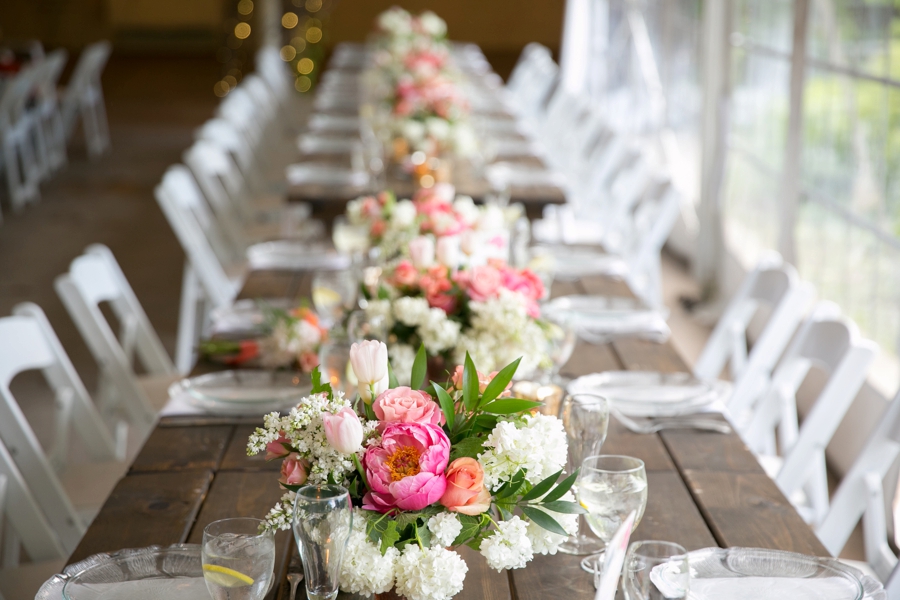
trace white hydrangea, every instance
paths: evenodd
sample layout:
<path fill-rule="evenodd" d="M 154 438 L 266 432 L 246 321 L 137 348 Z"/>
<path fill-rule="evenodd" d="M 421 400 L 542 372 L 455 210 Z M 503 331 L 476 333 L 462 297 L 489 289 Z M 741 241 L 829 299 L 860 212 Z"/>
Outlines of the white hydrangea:
<path fill-rule="evenodd" d="M 531 484 L 535 484 L 563 468 L 567 459 L 567 444 L 565 431 L 561 421 L 556 417 L 539 414 L 525 416 L 520 423 L 513 421 L 502 421 L 492 430 L 484 444 L 486 451 L 477 457 L 484 470 L 484 483 L 491 491 L 510 478 L 520 469 L 525 469 L 525 479 Z"/>
<path fill-rule="evenodd" d="M 429 519 L 428 524 L 428 528 L 431 532 L 433 536 L 431 545 L 445 547 L 450 546 L 462 530 L 462 524 L 456 514 L 451 512 L 442 512 Z"/>
<path fill-rule="evenodd" d="M 404 199 L 397 202 L 393 209 L 391 216 L 391 226 L 398 228 L 406 228 L 411 227 L 414 223 L 417 215 L 417 211 L 414 203 L 410 200 Z"/>
<path fill-rule="evenodd" d="M 425 323 L 429 317 L 429 312 L 430 308 L 426 299 L 421 297 L 415 297 L 403 296 L 394 301 L 393 308 L 393 315 L 396 320 L 406 325 L 413 327 L 417 327 Z"/>
<path fill-rule="evenodd" d="M 339 576 L 340 587 L 343 591 L 367 596 L 387 592 L 394 586 L 394 565 L 401 552 L 391 546 L 383 556 L 378 546 L 368 539 L 366 533 L 366 519 L 358 508 L 354 511 L 353 526 L 344 555 Z"/>
<path fill-rule="evenodd" d="M 412 366 L 415 360 L 416 350 L 411 346 L 407 344 L 394 344 L 390 346 L 389 356 L 392 368 L 399 384 L 402 385 L 409 385 L 410 381 Z"/>
<path fill-rule="evenodd" d="M 457 344 L 460 334 L 460 324 L 449 319 L 444 311 L 438 308 L 430 308 L 424 322 L 419 325 L 418 333 L 426 349 L 430 354 L 435 355 L 453 347 Z"/>
<path fill-rule="evenodd" d="M 568 537 L 550 531 L 529 520 L 527 534 L 532 543 L 534 553 L 555 555 L 559 547 Z M 576 534 L 578 530 L 578 515 L 574 514 L 558 513 L 548 510 L 547 513 L 570 535 Z M 565 501 L 575 501 L 574 494 L 567 492 L 558 500 Z"/>
<path fill-rule="evenodd" d="M 456 553 L 439 546 L 423 549 L 414 544 L 409 544 L 394 564 L 395 584 L 395 593 L 410 600 L 448 600 L 461 591 L 468 568 L 464 560 Z"/>
<path fill-rule="evenodd" d="M 489 567 L 498 570 L 524 568 L 533 557 L 533 549 L 531 540 L 527 534 L 528 524 L 517 516 L 513 516 L 510 520 L 499 522 L 496 531 L 491 535 L 483 540 L 480 547 L 480 552 L 486 559 Z"/>

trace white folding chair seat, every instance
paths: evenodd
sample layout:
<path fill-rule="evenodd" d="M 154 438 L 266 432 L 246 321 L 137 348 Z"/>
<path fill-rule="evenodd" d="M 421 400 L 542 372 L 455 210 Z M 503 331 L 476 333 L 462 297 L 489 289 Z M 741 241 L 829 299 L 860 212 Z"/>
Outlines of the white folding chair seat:
<path fill-rule="evenodd" d="M 159 390 L 163 382 L 172 383 L 179 375 L 122 271 L 108 247 L 94 244 L 72 262 L 68 272 L 57 277 L 55 284 L 56 290 L 100 367 L 100 382 L 98 400 L 107 413 L 107 419 L 127 419 L 136 429 L 141 440 L 151 430 L 157 415 L 168 399 L 168 393 Z M 100 310 L 101 302 L 108 302 L 119 322 L 121 333 L 117 336 Z M 135 371 L 135 358 L 139 359 L 146 375 L 138 375 Z"/>
<path fill-rule="evenodd" d="M 188 373 L 193 366 L 196 344 L 206 324 L 209 309 L 231 305 L 248 270 L 244 258 L 226 243 L 217 223 L 207 207 L 201 191 L 188 168 L 183 165 L 174 165 L 168 169 L 155 191 L 155 196 L 187 256 L 182 285 L 180 314 L 175 363 L 180 373 Z"/>
<path fill-rule="evenodd" d="M 773 252 L 762 258 L 754 270 L 747 275 L 715 327 L 694 367 L 694 375 L 701 379 L 716 379 L 722 376 L 723 369 L 728 365 L 733 386 L 727 409 L 740 422 L 769 384 L 772 372 L 803 318 L 814 296 L 813 286 L 800 280 L 795 267 L 784 262 L 779 254 Z M 768 318 L 748 355 L 748 330 L 754 318 L 762 310 L 768 311 Z"/>
<path fill-rule="evenodd" d="M 868 368 L 874 359 L 877 346 L 871 341 L 861 338 L 854 323 L 841 317 L 836 306 L 827 302 L 820 302 L 811 315 L 801 326 L 779 362 L 768 387 L 752 410 L 749 422 L 736 424 L 743 438 L 753 452 L 765 458 L 760 461 L 774 477 L 776 483 L 807 521 L 817 525 L 824 519 L 829 507 L 825 449 L 865 380 Z M 827 380 L 801 425 L 799 421 L 796 397 L 798 390 L 814 366 L 823 371 Z"/>
<path fill-rule="evenodd" d="M 25 303 L 14 307 L 13 316 L 0 318 L 0 337 L 5 343 L 0 346 L 0 437 L 40 508 L 67 553 L 73 551 L 86 527 L 112 488 L 115 479 L 127 469 L 115 440 L 108 430 L 41 309 L 32 303 Z M 57 407 L 53 448 L 45 453 L 10 389 L 10 382 L 20 372 L 39 369 L 55 394 Z M 102 464 L 101 477 L 86 478 L 87 467 L 79 467 L 75 488 L 66 489 L 56 472 L 67 472 L 70 435 L 74 429 L 93 461 Z M 72 499 L 79 490 L 91 491 L 93 496 L 88 504 L 75 504 Z"/>
<path fill-rule="evenodd" d="M 110 140 L 101 80 L 102 74 L 111 52 L 111 44 L 106 41 L 100 41 L 86 47 L 82 52 L 62 95 L 61 111 L 67 139 L 71 138 L 79 115 L 81 116 L 88 152 L 91 157 L 99 156 L 110 148 Z"/>

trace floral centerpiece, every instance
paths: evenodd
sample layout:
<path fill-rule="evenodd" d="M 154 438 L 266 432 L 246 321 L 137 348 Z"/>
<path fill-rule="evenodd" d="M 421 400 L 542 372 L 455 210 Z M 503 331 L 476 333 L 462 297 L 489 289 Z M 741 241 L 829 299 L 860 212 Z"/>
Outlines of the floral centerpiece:
<path fill-rule="evenodd" d="M 318 353 L 321 345 L 327 338 L 327 330 L 322 324 L 317 314 L 309 307 L 301 306 L 286 310 L 260 305 L 265 319 L 262 328 L 267 333 L 264 337 L 237 341 L 217 339 L 203 341 L 200 345 L 201 355 L 214 360 L 219 360 L 230 365 L 245 365 L 249 363 L 256 363 L 265 368 L 288 368 L 295 367 L 306 373 L 311 372 L 319 363 Z"/>
<path fill-rule="evenodd" d="M 313 371 L 314 392 L 286 415 L 271 413 L 249 439 L 248 454 L 266 453 L 268 459 L 282 459 L 280 484 L 287 490 L 283 499 L 266 515 L 267 528 L 289 529 L 292 518 L 293 493 L 306 483 L 338 483 L 348 488 L 354 504 L 353 528 L 341 568 L 340 585 L 343 591 L 368 595 L 392 591 L 411 600 L 445 600 L 462 591 L 467 565 L 455 550 L 464 544 L 481 552 L 490 567 L 499 571 L 524 567 L 536 553 L 553 554 L 565 537 L 575 531 L 580 508 L 570 492 L 575 473 L 558 482 L 567 457 L 566 435 L 559 419 L 534 412 L 541 404 L 509 397 L 509 387 L 519 360 L 488 376 L 478 372 L 469 356 L 455 377 L 444 385 L 426 381 L 425 350 L 421 347 L 411 369 L 409 386 L 399 386 L 389 365 L 387 349 L 382 342 L 369 341 L 353 345 L 350 360 L 359 383 L 360 415 L 343 394 L 319 383 L 318 371 Z"/>

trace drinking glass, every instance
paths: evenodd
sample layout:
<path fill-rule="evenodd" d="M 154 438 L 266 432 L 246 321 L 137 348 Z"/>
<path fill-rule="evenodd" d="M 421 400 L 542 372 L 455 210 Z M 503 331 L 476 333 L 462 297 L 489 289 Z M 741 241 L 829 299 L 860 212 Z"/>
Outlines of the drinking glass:
<path fill-rule="evenodd" d="M 358 291 L 358 280 L 353 269 L 325 271 L 317 271 L 313 277 L 312 284 L 312 295 L 313 303 L 319 316 L 329 325 L 339 322 L 346 311 L 352 310 L 357 305 Z"/>
<path fill-rule="evenodd" d="M 647 477 L 643 461 L 633 457 L 612 455 L 598 455 L 585 458 L 575 486 L 576 494 L 579 502 L 587 511 L 585 518 L 592 531 L 606 545 L 633 510 L 636 514 L 632 530 L 637 528 L 646 508 L 648 493 Z M 584 569 L 590 572 L 595 572 L 596 557 L 590 557 L 581 563 Z"/>
<path fill-rule="evenodd" d="M 328 339 L 323 342 L 319 350 L 319 370 L 335 391 L 340 390 L 350 397 L 356 389 L 355 380 L 351 381 L 350 375 L 352 371 L 350 363 L 350 354 L 351 342 L 345 332 L 336 327 L 330 330 Z"/>
<path fill-rule="evenodd" d="M 542 383 L 554 383 L 563 384 L 559 377 L 559 372 L 571 357 L 577 342 L 577 335 L 574 329 L 566 319 L 555 317 L 545 317 L 548 346 L 552 366 L 542 374 Z"/>
<path fill-rule="evenodd" d="M 565 397 L 562 405 L 561 416 L 567 436 L 568 450 L 568 472 L 573 473 L 580 467 L 585 457 L 598 453 L 606 437 L 609 418 L 609 410 L 607 400 L 599 396 L 587 394 L 576 394 Z M 560 551 L 570 554 L 582 555 L 596 553 L 603 547 L 600 541 L 592 536 L 585 525 L 585 519 L 583 515 L 579 520 L 579 531 L 560 545 Z"/>
<path fill-rule="evenodd" d="M 275 542 L 271 530 L 260 534 L 261 520 L 250 518 L 231 518 L 212 522 L 204 528 L 201 553 L 202 568 L 207 588 L 213 600 L 261 600 L 268 591 L 272 580 L 275 558 Z"/>
<path fill-rule="evenodd" d="M 296 542 L 301 554 L 308 600 L 334 600 L 338 593 L 340 567 L 352 526 L 352 510 L 350 497 L 347 489 L 338 485 L 306 485 L 298 490 L 295 500 L 292 526 Z"/>
<path fill-rule="evenodd" d="M 631 544 L 626 555 L 622 577 L 625 600 L 647 600 L 684 599 L 688 596 L 690 573 L 687 552 L 683 547 L 675 543 L 660 541 L 642 541 Z M 665 564 L 668 575 L 666 588 L 664 593 L 652 582 L 650 574 L 655 567 Z"/>
<path fill-rule="evenodd" d="M 347 331 L 351 342 L 358 342 L 366 340 L 374 340 L 386 342 L 389 334 L 387 318 L 382 315 L 368 315 L 364 310 L 355 310 L 350 316 L 348 320 Z"/>
<path fill-rule="evenodd" d="M 369 248 L 370 244 L 368 228 L 364 225 L 357 225 L 351 224 L 345 216 L 342 215 L 335 218 L 332 228 L 332 238 L 335 248 L 340 252 L 351 255 L 355 262 L 362 261 L 362 256 Z"/>

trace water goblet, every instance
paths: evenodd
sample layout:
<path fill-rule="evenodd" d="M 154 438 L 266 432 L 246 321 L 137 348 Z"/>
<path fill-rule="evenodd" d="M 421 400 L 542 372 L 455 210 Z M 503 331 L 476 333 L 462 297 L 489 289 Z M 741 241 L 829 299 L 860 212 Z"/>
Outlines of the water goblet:
<path fill-rule="evenodd" d="M 576 394 L 565 397 L 561 410 L 561 418 L 566 431 L 568 447 L 568 472 L 573 473 L 580 467 L 585 457 L 598 453 L 606 437 L 609 418 L 609 410 L 607 400 L 599 396 L 587 394 Z M 579 555 L 597 553 L 602 547 L 600 541 L 591 535 L 585 524 L 585 516 L 579 517 L 579 531 L 564 542 L 560 547 L 561 552 Z"/>
<path fill-rule="evenodd" d="M 629 547 L 623 568 L 622 580 L 625 600 L 649 600 L 684 599 L 688 596 L 690 573 L 687 553 L 684 547 L 674 543 L 661 541 L 642 541 L 632 543 Z M 656 566 L 667 565 L 663 568 L 667 571 L 665 590 L 660 590 L 654 582 L 651 573 Z"/>
<path fill-rule="evenodd" d="M 364 225 L 357 225 L 350 223 L 346 216 L 341 215 L 334 219 L 332 230 L 332 238 L 335 248 L 342 253 L 349 254 L 355 262 L 361 262 L 364 253 L 369 249 L 370 244 L 368 228 Z"/>
<path fill-rule="evenodd" d="M 647 475 L 643 461 L 634 457 L 611 455 L 598 455 L 585 458 L 575 485 L 575 492 L 579 502 L 587 511 L 585 518 L 591 530 L 604 544 L 608 544 L 616 532 L 632 511 L 636 513 L 633 530 L 637 528 L 646 508 L 648 493 Z M 597 556 L 592 556 L 582 561 L 582 567 L 589 572 L 596 572 Z"/>
<path fill-rule="evenodd" d="M 272 531 L 260 532 L 263 521 L 250 518 L 231 518 L 213 522 L 204 527 L 201 552 L 202 569 L 207 588 L 213 600 L 261 600 L 268 591 L 272 580 L 275 558 L 275 543 Z"/>
<path fill-rule="evenodd" d="M 295 500 L 292 526 L 296 542 L 302 558 L 307 596 L 308 600 L 334 600 L 338 593 L 340 567 L 352 527 L 352 512 L 350 496 L 347 489 L 338 485 L 306 485 L 297 491 Z"/>
<path fill-rule="evenodd" d="M 317 312 L 322 319 L 329 325 L 339 322 L 346 311 L 349 311 L 356 307 L 359 290 L 358 282 L 355 272 L 351 269 L 346 270 L 324 271 L 317 271 L 313 277 L 312 284 L 312 300 Z"/>

